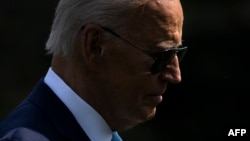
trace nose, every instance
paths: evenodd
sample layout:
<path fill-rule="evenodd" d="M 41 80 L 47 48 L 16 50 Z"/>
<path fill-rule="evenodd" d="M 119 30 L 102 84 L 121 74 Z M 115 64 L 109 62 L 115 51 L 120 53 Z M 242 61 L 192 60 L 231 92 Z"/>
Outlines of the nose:
<path fill-rule="evenodd" d="M 179 65 L 178 57 L 177 56 L 173 56 L 175 57 L 167 64 L 165 69 L 160 73 L 160 79 L 165 80 L 163 81 L 167 81 L 174 84 L 177 84 L 181 82 L 181 73 Z"/>

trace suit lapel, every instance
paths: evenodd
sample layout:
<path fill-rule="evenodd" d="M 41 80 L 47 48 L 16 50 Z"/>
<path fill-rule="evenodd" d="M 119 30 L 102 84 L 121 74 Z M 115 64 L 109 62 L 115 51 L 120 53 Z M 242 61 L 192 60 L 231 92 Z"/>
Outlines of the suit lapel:
<path fill-rule="evenodd" d="M 76 141 L 89 141 L 90 139 L 88 138 L 86 134 L 79 125 L 71 113 L 68 109 L 53 92 L 44 82 L 42 78 L 36 87 L 33 91 L 28 100 L 35 104 L 42 109 L 42 111 L 46 113 L 54 124 L 54 125 L 61 134 L 63 136 L 68 140 Z"/>

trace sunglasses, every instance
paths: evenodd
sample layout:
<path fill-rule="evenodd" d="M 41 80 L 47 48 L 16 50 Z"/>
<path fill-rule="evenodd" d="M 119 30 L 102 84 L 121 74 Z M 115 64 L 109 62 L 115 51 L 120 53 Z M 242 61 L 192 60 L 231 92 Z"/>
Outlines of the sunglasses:
<path fill-rule="evenodd" d="M 180 63 L 187 50 L 187 46 L 180 46 L 176 48 L 171 48 L 167 49 L 164 51 L 159 53 L 149 54 L 142 49 L 138 47 L 130 42 L 113 31 L 108 28 L 102 26 L 103 29 L 108 32 L 119 38 L 127 43 L 133 47 L 141 51 L 151 57 L 152 57 L 155 62 L 154 63 L 151 68 L 151 72 L 152 74 L 156 74 L 161 72 L 165 69 L 167 64 L 173 59 L 176 54 Z"/>

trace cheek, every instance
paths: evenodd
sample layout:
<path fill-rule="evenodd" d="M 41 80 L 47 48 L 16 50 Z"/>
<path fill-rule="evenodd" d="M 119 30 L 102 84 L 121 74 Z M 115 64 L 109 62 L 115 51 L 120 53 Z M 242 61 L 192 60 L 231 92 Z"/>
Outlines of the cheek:
<path fill-rule="evenodd" d="M 117 102 L 117 104 L 123 105 L 124 107 L 127 106 L 127 108 L 133 105 L 134 106 L 135 106 L 142 101 L 143 96 L 148 93 L 147 89 L 149 85 L 146 84 L 147 81 L 141 77 L 136 76 L 126 75 L 123 73 L 113 73 L 112 76 L 110 76 L 108 80 L 104 82 L 104 84 L 106 88 L 107 91 L 106 92 L 108 96 L 109 97 L 113 99 L 115 98 Z"/>
<path fill-rule="evenodd" d="M 127 55 L 122 54 L 124 55 L 117 56 L 110 62 L 105 66 L 105 70 L 103 72 L 104 77 L 106 77 L 104 83 L 105 83 L 112 89 L 112 93 L 121 94 L 123 94 L 126 99 L 133 99 L 130 101 L 137 100 L 138 101 L 140 97 L 141 97 L 147 93 L 147 89 L 149 89 L 151 84 L 153 80 L 150 76 L 150 68 L 148 62 L 140 60 L 135 57 L 126 57 L 129 55 L 125 54 Z"/>
<path fill-rule="evenodd" d="M 131 76 L 140 74 L 145 73 L 145 72 L 151 70 L 147 67 L 149 67 L 149 63 L 152 63 L 152 60 L 148 56 L 144 54 L 140 51 L 129 45 L 126 45 L 122 46 L 115 46 L 108 50 L 103 59 L 103 68 L 106 69 L 107 73 L 111 73 L 111 75 L 114 74 L 114 76 L 122 76 L 120 75 L 127 76 Z"/>
<path fill-rule="evenodd" d="M 140 102 L 143 96 L 149 92 L 151 85 L 150 85 L 153 81 L 149 72 L 150 70 L 150 64 L 153 61 L 149 57 L 136 50 L 131 47 L 118 46 L 113 48 L 117 48 L 119 49 L 114 49 L 104 56 L 100 69 L 101 69 L 103 83 L 102 85 L 107 95 L 112 95 L 113 97 L 117 97 L 117 101 L 125 101 L 127 103 L 136 104 Z M 121 48 L 122 50 L 118 50 Z"/>

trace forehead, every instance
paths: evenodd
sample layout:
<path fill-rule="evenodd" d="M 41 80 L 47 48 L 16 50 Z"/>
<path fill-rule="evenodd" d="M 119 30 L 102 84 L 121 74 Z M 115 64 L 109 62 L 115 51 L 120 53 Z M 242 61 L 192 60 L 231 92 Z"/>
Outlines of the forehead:
<path fill-rule="evenodd" d="M 144 37 L 144 41 L 142 42 L 150 41 L 148 40 L 153 41 L 152 44 L 161 43 L 162 44 L 166 43 L 167 44 L 180 44 L 181 40 L 182 29 L 183 17 L 183 13 L 181 5 L 179 0 L 152 0 L 146 4 L 142 6 L 137 8 L 136 12 L 134 12 L 133 19 L 130 24 L 132 27 L 131 29 L 135 31 L 139 31 L 137 33 L 133 33 L 135 38 L 138 37 L 138 39 L 136 42 L 143 39 L 141 38 Z"/>
<path fill-rule="evenodd" d="M 179 0 L 152 0 L 146 5 L 145 14 L 144 13 L 145 18 L 148 18 L 148 20 L 155 20 L 155 22 L 161 25 L 171 26 L 178 26 L 178 24 L 182 23 L 183 19 L 183 13 L 181 5 Z"/>

